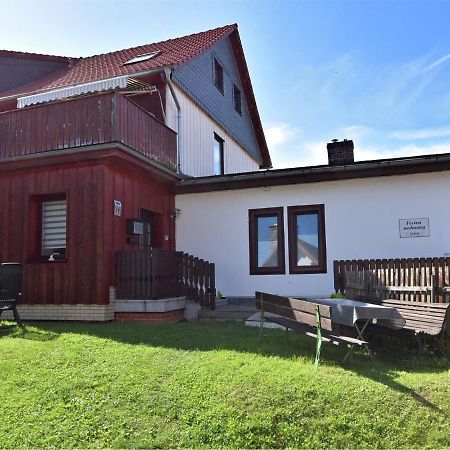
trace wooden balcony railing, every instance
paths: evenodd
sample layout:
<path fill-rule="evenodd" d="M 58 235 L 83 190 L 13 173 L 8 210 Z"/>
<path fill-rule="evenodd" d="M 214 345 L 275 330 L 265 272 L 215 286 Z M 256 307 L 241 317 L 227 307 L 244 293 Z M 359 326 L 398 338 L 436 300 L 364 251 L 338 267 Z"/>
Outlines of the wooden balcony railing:
<path fill-rule="evenodd" d="M 215 284 L 215 265 L 209 262 L 185 253 L 153 248 L 141 250 L 119 251 L 116 255 L 116 295 L 118 299 L 153 299 L 180 296 L 184 296 L 189 300 L 200 303 L 203 307 L 214 309 L 216 293 Z"/>
<path fill-rule="evenodd" d="M 86 146 L 98 144 L 121 143 L 143 155 L 171 169 L 176 171 L 176 133 L 155 118 L 149 113 L 119 93 L 112 92 L 98 95 L 82 97 L 61 102 L 50 103 L 22 109 L 0 113 L 0 159 Z"/>

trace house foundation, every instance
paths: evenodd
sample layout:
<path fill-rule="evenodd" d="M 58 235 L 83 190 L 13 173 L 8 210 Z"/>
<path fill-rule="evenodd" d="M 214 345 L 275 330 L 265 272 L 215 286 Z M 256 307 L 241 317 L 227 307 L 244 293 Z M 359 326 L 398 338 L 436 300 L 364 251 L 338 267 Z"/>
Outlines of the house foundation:
<path fill-rule="evenodd" d="M 51 321 L 58 321 L 62 320 L 69 321 L 92 321 L 99 322 L 110 321 L 114 319 L 114 309 L 113 305 L 76 304 L 72 305 L 63 304 L 59 305 L 54 304 L 50 305 L 29 305 L 18 305 L 17 309 L 22 320 Z M 11 311 L 6 311 L 1 316 L 1 320 L 14 320 L 13 315 Z"/>
<path fill-rule="evenodd" d="M 149 323 L 177 322 L 184 319 L 184 312 L 186 304 L 186 297 L 172 297 L 174 298 L 154 299 L 116 299 L 114 303 L 114 318 L 118 321 L 131 321 Z"/>

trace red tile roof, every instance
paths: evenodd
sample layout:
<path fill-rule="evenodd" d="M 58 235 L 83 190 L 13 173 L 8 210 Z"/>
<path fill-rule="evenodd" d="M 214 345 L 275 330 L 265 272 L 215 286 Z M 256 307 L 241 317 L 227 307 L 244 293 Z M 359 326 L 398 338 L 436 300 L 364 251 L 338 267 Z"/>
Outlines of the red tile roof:
<path fill-rule="evenodd" d="M 73 58 L 63 56 L 49 55 L 32 53 L 26 52 L 16 51 L 4 50 L 0 50 L 0 57 L 4 57 L 17 58 L 37 60 L 44 61 L 64 62 L 68 62 Z"/>
<path fill-rule="evenodd" d="M 46 77 L 14 90 L 3 93 L 2 97 L 35 93 L 114 77 L 142 72 L 153 69 L 180 65 L 211 47 L 219 40 L 227 36 L 237 29 L 237 25 L 233 24 L 211 30 L 160 42 L 93 56 L 89 57 L 68 59 L 68 66 Z M 157 51 L 161 52 L 158 56 L 143 62 L 125 65 L 124 63 L 137 56 Z"/>
<path fill-rule="evenodd" d="M 155 43 L 84 58 L 72 58 L 43 55 L 28 54 L 21 52 L 10 52 L 23 55 L 32 55 L 36 58 L 60 58 L 68 63 L 66 67 L 62 68 L 43 78 L 13 90 L 2 93 L 0 99 L 7 97 L 16 97 L 109 78 L 124 75 L 138 74 L 149 70 L 180 65 L 205 51 L 223 38 L 229 36 L 233 51 L 241 77 L 248 106 L 258 142 L 261 150 L 263 161 L 260 168 L 270 168 L 272 165 L 257 107 L 243 50 L 237 29 L 237 23 L 198 33 Z M 147 54 L 156 51 L 161 51 L 159 55 L 151 59 L 136 63 L 124 65 L 129 60 L 143 54 Z"/>

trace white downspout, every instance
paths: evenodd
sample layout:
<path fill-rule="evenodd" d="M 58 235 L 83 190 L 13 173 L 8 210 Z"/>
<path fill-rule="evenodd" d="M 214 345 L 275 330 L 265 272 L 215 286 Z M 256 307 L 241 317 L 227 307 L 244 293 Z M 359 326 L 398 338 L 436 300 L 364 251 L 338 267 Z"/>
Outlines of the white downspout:
<path fill-rule="evenodd" d="M 165 68 L 164 70 L 167 82 L 174 101 L 177 109 L 177 129 L 178 133 L 177 140 L 177 172 L 180 173 L 182 172 L 181 168 L 182 152 L 182 119 L 181 108 L 177 98 L 175 90 L 173 84 L 171 80 L 171 69 Z"/>

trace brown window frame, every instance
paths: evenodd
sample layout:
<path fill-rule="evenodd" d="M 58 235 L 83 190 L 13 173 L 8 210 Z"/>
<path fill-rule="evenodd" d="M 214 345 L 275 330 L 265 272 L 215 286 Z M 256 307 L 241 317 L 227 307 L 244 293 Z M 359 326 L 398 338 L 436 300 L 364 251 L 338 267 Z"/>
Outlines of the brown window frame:
<path fill-rule="evenodd" d="M 237 113 L 242 116 L 242 95 L 241 91 L 236 84 L 233 84 L 233 98 L 234 108 Z"/>
<path fill-rule="evenodd" d="M 219 91 L 224 95 L 224 69 L 222 65 L 218 60 L 218 59 L 214 57 L 213 60 L 213 78 L 214 84 Z"/>
<path fill-rule="evenodd" d="M 225 174 L 225 164 L 224 139 L 223 139 L 216 133 L 214 133 L 214 140 L 213 144 L 214 146 L 216 141 L 219 145 L 219 149 L 220 167 L 220 173 L 216 173 L 215 169 L 215 165 L 214 163 L 213 171 L 215 176 L 220 176 Z M 215 146 L 213 149 L 215 153 Z M 214 153 L 213 158 L 216 157 Z"/>
<path fill-rule="evenodd" d="M 312 205 L 291 206 L 287 207 L 288 221 L 288 238 L 289 260 L 289 274 L 304 274 L 327 273 L 326 241 L 325 226 L 325 209 L 323 204 L 316 204 Z M 314 266 L 298 266 L 297 249 L 297 244 L 296 215 L 317 214 L 318 216 L 318 226 L 319 248 L 318 247 L 319 264 Z"/>
<path fill-rule="evenodd" d="M 249 253 L 250 275 L 266 275 L 285 274 L 285 250 L 284 227 L 284 216 L 283 207 L 271 207 L 273 208 L 251 209 L 249 211 Z M 258 244 L 257 239 L 258 235 L 257 230 L 258 217 L 269 217 L 271 216 L 276 216 L 278 224 L 277 231 L 277 240 L 278 244 L 277 249 L 278 263 L 278 267 L 258 267 Z"/>
<path fill-rule="evenodd" d="M 69 239 L 70 227 L 69 219 L 68 198 L 67 192 L 57 192 L 59 193 L 39 194 L 32 194 L 30 197 L 29 224 L 29 234 L 31 238 L 29 242 L 28 251 L 28 256 L 27 261 L 32 263 L 35 262 L 49 262 L 53 263 L 60 262 L 66 262 L 68 258 Z M 43 204 L 51 201 L 66 201 L 66 245 L 63 252 L 55 256 L 53 261 L 49 261 L 50 254 L 44 254 L 42 247 L 43 241 L 42 231 L 43 232 Z"/>

